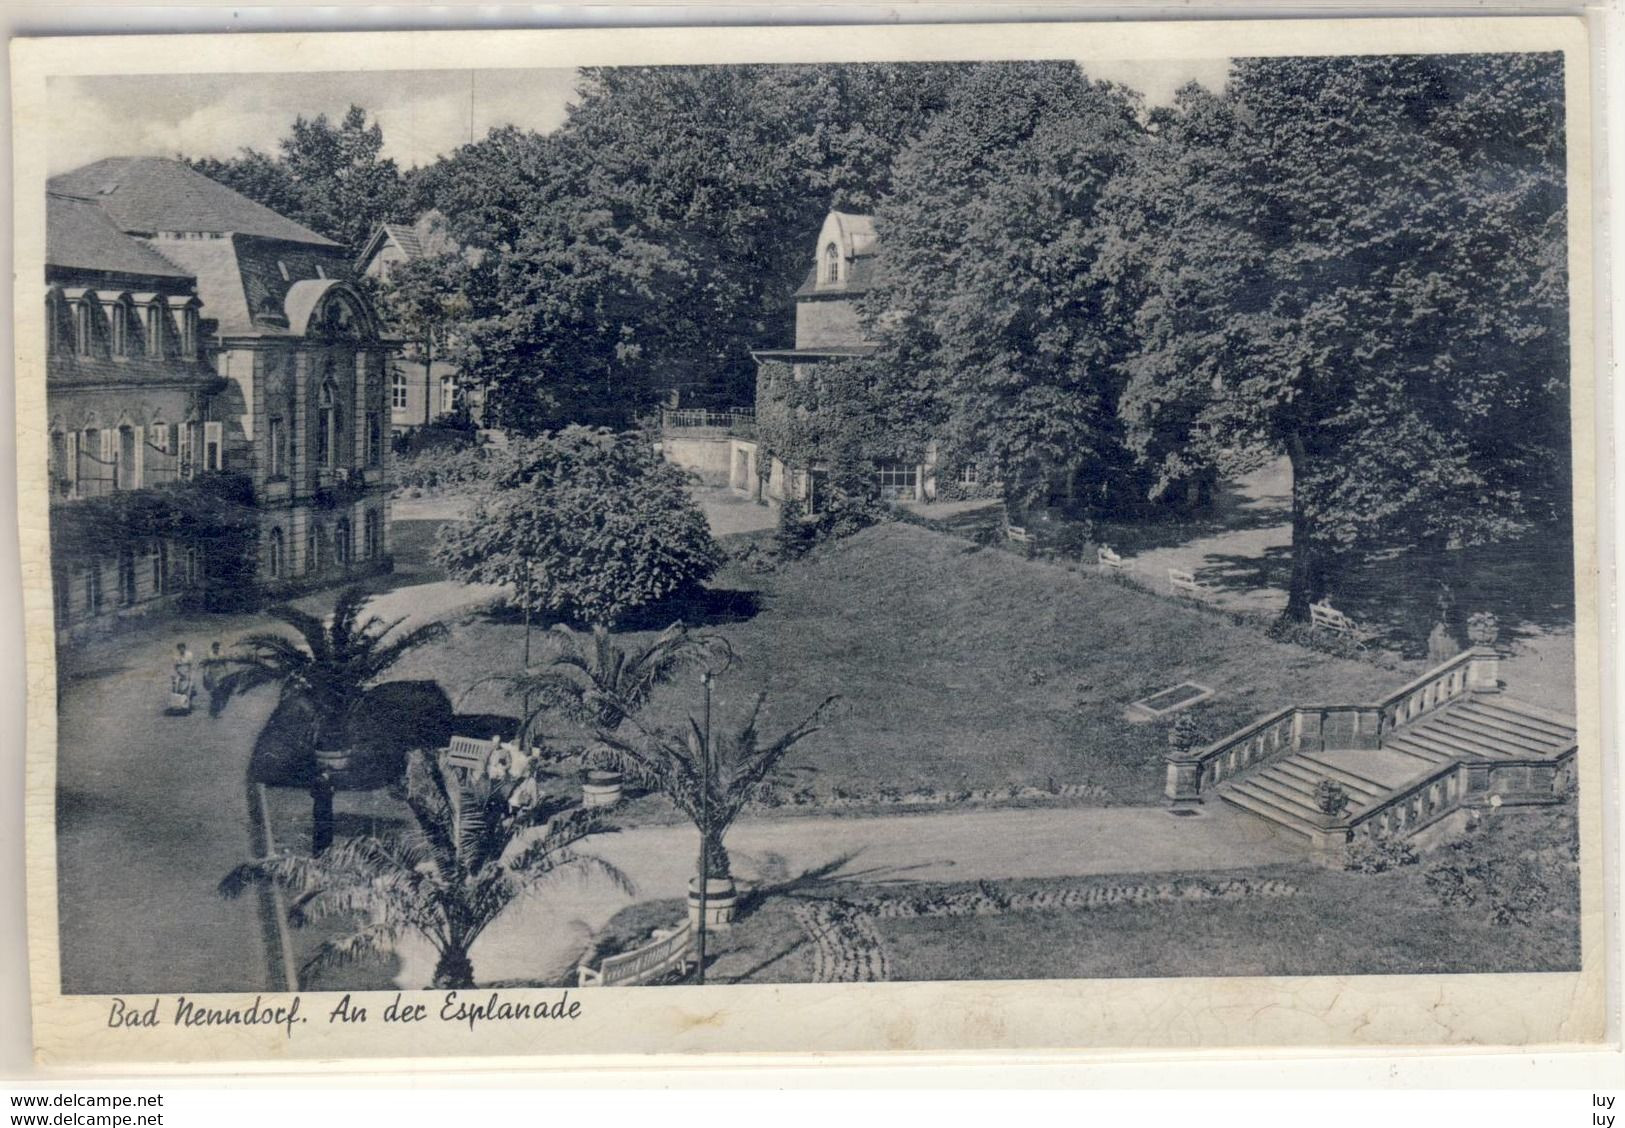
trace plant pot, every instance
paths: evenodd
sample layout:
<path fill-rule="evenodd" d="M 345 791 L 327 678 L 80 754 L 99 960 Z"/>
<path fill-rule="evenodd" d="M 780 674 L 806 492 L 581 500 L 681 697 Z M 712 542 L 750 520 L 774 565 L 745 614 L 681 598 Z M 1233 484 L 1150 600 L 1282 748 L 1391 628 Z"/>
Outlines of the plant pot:
<path fill-rule="evenodd" d="M 705 913 L 707 929 L 726 930 L 732 926 L 737 910 L 737 891 L 732 876 L 724 878 L 712 878 L 707 882 Z M 697 927 L 700 920 L 699 878 L 695 877 L 689 881 L 688 898 L 689 921 L 691 925 Z"/>
<path fill-rule="evenodd" d="M 583 806 L 589 808 L 600 808 L 613 806 L 619 803 L 623 794 L 623 776 L 621 772 L 604 769 L 588 769 L 582 773 L 582 788 Z"/>

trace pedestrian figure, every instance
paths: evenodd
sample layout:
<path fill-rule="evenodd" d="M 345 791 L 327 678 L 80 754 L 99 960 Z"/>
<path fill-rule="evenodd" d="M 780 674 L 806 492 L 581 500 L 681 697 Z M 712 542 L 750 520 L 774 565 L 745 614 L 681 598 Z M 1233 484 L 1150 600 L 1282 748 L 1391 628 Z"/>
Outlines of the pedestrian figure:
<path fill-rule="evenodd" d="M 183 713 L 190 713 L 195 695 L 195 687 L 193 682 L 194 656 L 186 642 L 177 642 L 172 676 L 170 704 L 171 709 Z"/>
<path fill-rule="evenodd" d="M 223 661 L 222 644 L 217 640 L 211 643 L 209 657 L 204 663 L 201 681 L 205 690 L 212 695 L 218 680 L 216 671 Z"/>

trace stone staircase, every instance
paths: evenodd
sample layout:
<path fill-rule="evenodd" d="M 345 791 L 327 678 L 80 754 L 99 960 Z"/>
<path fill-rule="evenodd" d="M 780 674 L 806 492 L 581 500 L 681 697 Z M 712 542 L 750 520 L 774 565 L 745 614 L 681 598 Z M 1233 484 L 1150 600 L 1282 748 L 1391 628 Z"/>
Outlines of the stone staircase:
<path fill-rule="evenodd" d="M 1316 789 L 1324 779 L 1341 784 L 1350 801 L 1349 816 L 1381 809 L 1385 803 L 1434 778 L 1448 775 L 1457 767 L 1473 766 L 1490 776 L 1496 764 L 1508 767 L 1555 762 L 1575 747 L 1576 729 L 1571 722 L 1499 694 L 1471 694 L 1383 735 L 1376 748 L 1304 750 L 1274 761 L 1266 767 L 1221 785 L 1217 794 L 1227 802 L 1317 843 L 1326 836 L 1327 820 L 1316 803 Z M 1443 814 L 1429 807 L 1424 815 Z"/>

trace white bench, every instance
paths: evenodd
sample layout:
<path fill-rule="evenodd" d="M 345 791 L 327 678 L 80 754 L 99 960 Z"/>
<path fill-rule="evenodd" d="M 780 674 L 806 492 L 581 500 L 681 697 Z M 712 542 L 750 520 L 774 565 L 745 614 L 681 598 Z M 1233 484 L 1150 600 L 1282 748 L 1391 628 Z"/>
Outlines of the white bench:
<path fill-rule="evenodd" d="M 1345 614 L 1324 601 L 1310 605 L 1312 627 L 1350 638 L 1358 648 L 1364 649 L 1365 632 Z"/>
<path fill-rule="evenodd" d="M 1023 527 L 1008 525 L 1006 529 L 1006 535 L 1011 542 L 1022 544 L 1032 544 L 1036 542 L 1036 538 Z"/>
<path fill-rule="evenodd" d="M 1208 589 L 1191 572 L 1177 569 L 1169 568 L 1167 574 L 1170 587 L 1175 595 L 1186 595 L 1199 598 L 1207 594 Z"/>
<path fill-rule="evenodd" d="M 578 965 L 578 987 L 601 986 L 607 987 L 640 985 L 674 970 L 686 971 L 688 967 L 696 963 L 692 950 L 693 939 L 691 925 L 686 922 L 674 930 L 659 929 L 654 932 L 651 942 L 633 951 L 605 958 L 597 971 L 586 965 Z"/>
<path fill-rule="evenodd" d="M 1114 551 L 1108 546 L 1102 545 L 1097 552 L 1098 565 L 1104 570 L 1122 572 L 1128 569 L 1129 565 Z"/>
<path fill-rule="evenodd" d="M 466 780 L 477 779 L 487 774 L 491 757 L 499 751 L 501 744 L 500 739 L 480 740 L 464 736 L 453 736 L 443 756 L 444 769 L 461 773 Z"/>

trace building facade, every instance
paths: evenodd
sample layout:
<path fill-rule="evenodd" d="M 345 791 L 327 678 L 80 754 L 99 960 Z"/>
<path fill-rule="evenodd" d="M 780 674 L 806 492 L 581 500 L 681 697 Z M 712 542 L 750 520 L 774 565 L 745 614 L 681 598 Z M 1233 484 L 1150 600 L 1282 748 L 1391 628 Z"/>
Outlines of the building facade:
<path fill-rule="evenodd" d="M 52 179 L 47 254 L 48 374 L 53 496 L 62 506 L 116 492 L 150 490 L 232 476 L 235 500 L 249 508 L 254 552 L 243 576 L 259 593 L 274 596 L 389 567 L 392 480 L 387 375 L 392 343 L 382 335 L 369 302 L 353 283 L 343 248 L 174 160 L 107 159 Z M 173 596 L 223 581 L 195 545 L 175 544 L 135 526 L 122 529 L 113 568 L 117 599 L 108 599 L 105 557 L 58 560 L 58 627 L 71 637 L 108 619 L 165 605 Z"/>
<path fill-rule="evenodd" d="M 842 427 L 838 414 L 843 400 L 857 407 L 861 393 L 843 394 L 843 381 L 860 389 L 864 382 L 861 367 L 876 350 L 864 329 L 858 306 L 872 284 L 878 238 L 872 217 L 831 211 L 822 225 L 806 279 L 795 295 L 795 342 L 793 348 L 755 350 L 758 372 L 755 418 L 757 437 L 731 439 L 729 485 L 737 491 L 773 501 L 795 498 L 817 513 L 831 469 L 828 451 L 835 445 L 829 432 Z M 938 497 L 936 443 L 889 446 L 883 440 L 872 453 L 877 492 L 886 500 L 925 502 Z"/>
<path fill-rule="evenodd" d="M 403 339 L 401 351 L 391 358 L 389 377 L 390 424 L 394 435 L 434 422 L 443 416 L 465 415 L 478 426 L 484 422 L 484 389 L 467 381 L 459 367 L 433 354 L 420 343 Z M 381 284 L 386 283 L 397 264 L 423 258 L 430 251 L 425 245 L 425 236 L 441 244 L 449 239 L 436 222 L 436 213 L 430 213 L 415 225 L 381 224 L 355 261 L 355 276 Z"/>

